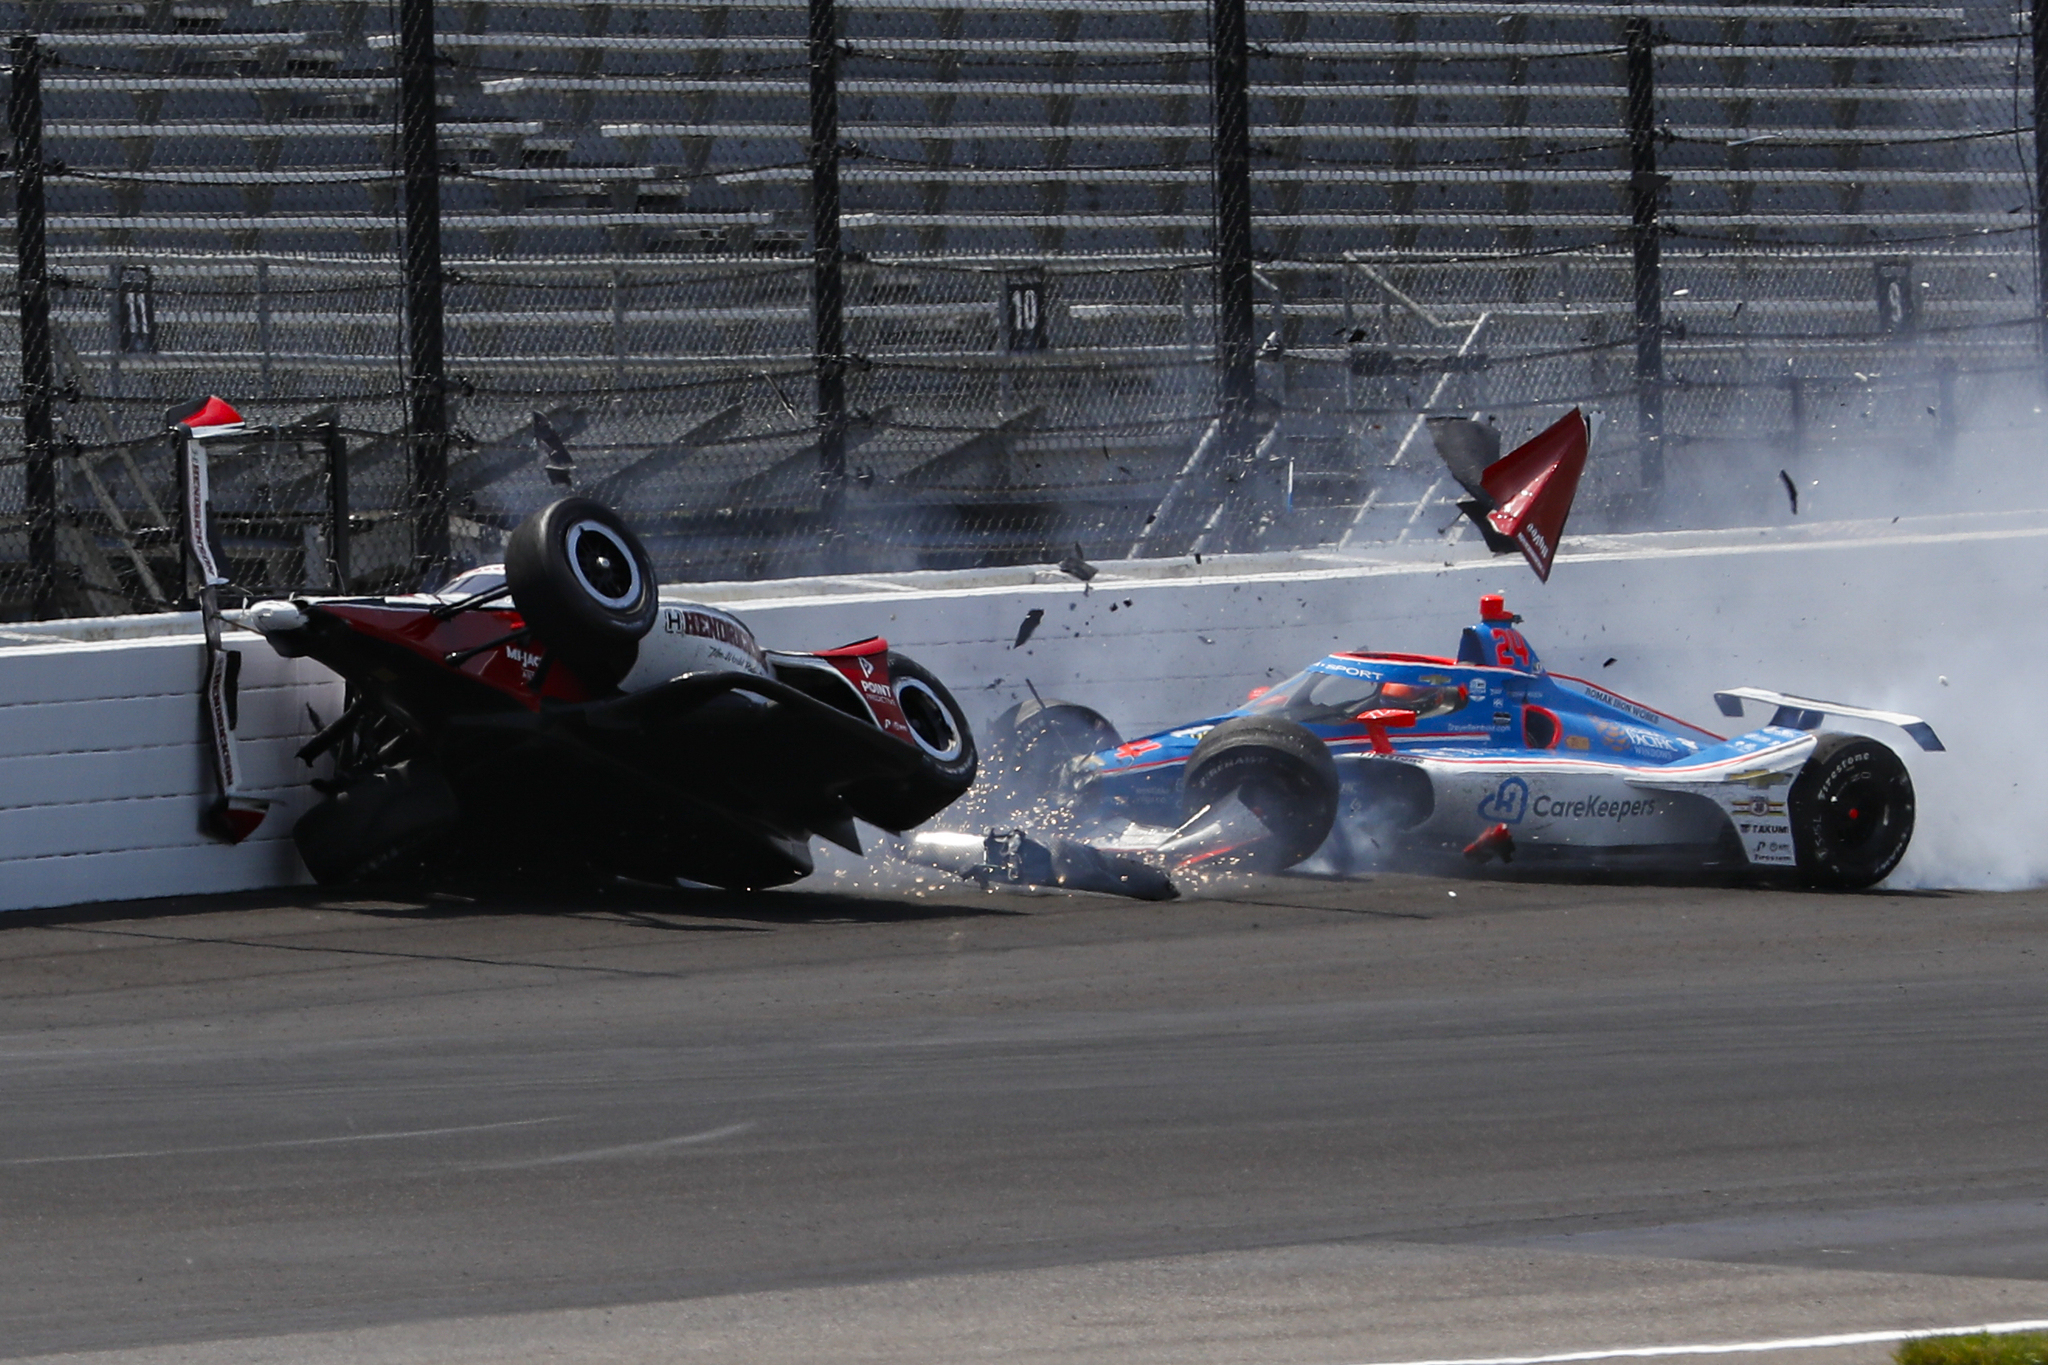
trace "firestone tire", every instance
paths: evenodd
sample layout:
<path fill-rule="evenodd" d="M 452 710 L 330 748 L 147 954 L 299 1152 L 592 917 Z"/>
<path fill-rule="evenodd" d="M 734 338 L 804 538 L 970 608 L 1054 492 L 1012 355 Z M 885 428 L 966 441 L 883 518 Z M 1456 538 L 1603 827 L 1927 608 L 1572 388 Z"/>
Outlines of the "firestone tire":
<path fill-rule="evenodd" d="M 612 510 L 589 498 L 573 497 L 557 501 L 523 521 L 508 540 L 504 565 L 513 603 L 541 643 L 557 653 L 586 684 L 600 690 L 617 685 L 636 661 L 638 642 L 651 630 L 658 612 L 658 589 L 650 556 L 635 535 Z"/>
<path fill-rule="evenodd" d="M 1335 826 L 1341 782 L 1327 747 L 1312 732 L 1293 722 L 1268 717 L 1240 717 L 1221 724 L 1204 736 L 1187 764 L 1182 789 L 1182 811 L 1186 818 L 1234 793 L 1273 832 L 1270 838 L 1237 855 L 1238 863 L 1256 870 L 1281 871 L 1313 855 Z"/>
<path fill-rule="evenodd" d="M 970 789 L 978 769 L 978 751 L 970 726 L 956 701 L 938 678 L 909 657 L 892 652 L 887 657 L 892 689 L 912 732 L 912 741 L 923 758 L 920 775 L 888 790 L 864 792 L 855 805 L 855 813 L 872 824 L 898 833 L 930 820 Z"/>
<path fill-rule="evenodd" d="M 1858 889 L 1874 885 L 1893 871 L 1908 847 L 1914 827 L 1915 805 L 1911 781 L 1903 762 L 1889 747 L 1867 737 L 1824 733 L 1791 786 L 1787 800 L 1799 878 L 1817 888 Z"/>
<path fill-rule="evenodd" d="M 439 771 L 415 760 L 364 777 L 305 812 L 293 829 L 292 838 L 310 873 L 322 884 L 337 885 L 394 879 L 419 871 L 432 852 L 456 833 L 462 816 L 453 790 Z"/>
<path fill-rule="evenodd" d="M 955 796 L 972 786 L 978 767 L 978 754 L 975 739 L 959 706 L 939 678 L 907 656 L 893 652 L 887 656 L 892 688 L 931 771 L 941 785 L 951 787 Z"/>
<path fill-rule="evenodd" d="M 1114 725 L 1093 708 L 1060 699 L 1039 700 L 1034 698 L 1007 709 L 990 725 L 988 769 L 998 785 L 1028 802 L 1056 795 L 1069 764 L 1103 750 L 1116 748 L 1123 742 Z"/>

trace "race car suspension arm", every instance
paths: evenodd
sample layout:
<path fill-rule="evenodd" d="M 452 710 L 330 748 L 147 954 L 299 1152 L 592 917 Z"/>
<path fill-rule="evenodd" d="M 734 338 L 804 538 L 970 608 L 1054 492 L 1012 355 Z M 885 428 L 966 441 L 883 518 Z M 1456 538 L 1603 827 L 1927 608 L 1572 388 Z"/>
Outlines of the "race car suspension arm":
<path fill-rule="evenodd" d="M 451 667 L 459 667 L 471 659 L 506 645 L 526 639 L 532 634 L 530 627 L 522 627 L 504 635 L 470 647 L 446 653 L 443 657 L 443 663 Z"/>
<path fill-rule="evenodd" d="M 367 694 L 360 693 L 350 701 L 336 720 L 320 729 L 318 733 L 295 753 L 297 760 L 309 766 L 343 739 L 360 718 L 368 702 Z"/>
<path fill-rule="evenodd" d="M 501 585 L 476 594 L 436 606 L 429 611 L 429 615 L 437 620 L 448 620 L 461 613 L 482 607 L 510 596 L 511 590 L 509 585 Z"/>

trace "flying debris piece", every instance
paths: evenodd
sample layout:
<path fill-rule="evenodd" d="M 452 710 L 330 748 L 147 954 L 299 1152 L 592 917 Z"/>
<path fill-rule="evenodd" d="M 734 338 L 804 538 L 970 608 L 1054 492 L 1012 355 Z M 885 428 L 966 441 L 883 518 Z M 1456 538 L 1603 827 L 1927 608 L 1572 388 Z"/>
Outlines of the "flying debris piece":
<path fill-rule="evenodd" d="M 1796 515 L 1798 511 L 1798 494 L 1795 482 L 1791 478 L 1788 472 L 1781 470 L 1779 476 L 1788 496 L 1792 513 Z"/>
<path fill-rule="evenodd" d="M 1617 658 L 1613 657 L 1608 657 L 1603 663 L 1603 668 L 1612 666 L 1617 662 Z"/>
<path fill-rule="evenodd" d="M 544 414 L 536 411 L 532 415 L 534 436 L 537 448 L 544 460 L 544 468 L 550 483 L 565 488 L 572 487 L 576 466 L 563 441 Z"/>
<path fill-rule="evenodd" d="M 1081 547 L 1077 541 L 1070 554 L 1060 560 L 1057 567 L 1063 572 L 1085 583 L 1097 576 L 1098 569 L 1086 560 Z"/>
<path fill-rule="evenodd" d="M 1496 823 L 1489 827 L 1463 849 L 1463 853 L 1468 860 L 1483 864 L 1496 856 L 1505 864 L 1512 862 L 1516 850 L 1508 825 L 1504 823 Z"/>
<path fill-rule="evenodd" d="M 1044 613 L 1043 608 L 1032 608 L 1026 614 L 1018 629 L 1012 648 L 1019 648 L 1029 640 L 1043 619 Z"/>
<path fill-rule="evenodd" d="M 1484 471 L 1500 457 L 1500 437 L 1490 418 L 1434 418 L 1429 420 L 1428 427 L 1440 457 L 1454 477 L 1474 499 L 1484 500 L 1488 497 L 1483 486 Z"/>
<path fill-rule="evenodd" d="M 1434 419 L 1429 427 L 1441 459 L 1469 496 L 1456 505 L 1478 528 L 1493 553 L 1520 551 L 1540 580 L 1546 582 L 1600 418 L 1574 408 L 1557 422 L 1504 457 L 1497 457 L 1500 437 L 1490 425 L 1474 419 Z"/>

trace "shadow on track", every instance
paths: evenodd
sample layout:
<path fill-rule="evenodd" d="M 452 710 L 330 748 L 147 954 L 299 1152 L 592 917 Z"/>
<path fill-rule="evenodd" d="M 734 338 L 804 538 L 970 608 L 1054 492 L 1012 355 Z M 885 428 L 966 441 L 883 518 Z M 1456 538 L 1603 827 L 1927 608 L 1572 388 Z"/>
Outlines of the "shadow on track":
<path fill-rule="evenodd" d="M 342 913 L 399 921 L 451 921 L 498 917 L 577 918 L 664 932 L 717 933 L 772 933 L 775 927 L 814 924 L 888 924 L 964 918 L 1015 917 L 1028 913 L 1010 906 L 984 902 L 976 888 L 963 885 L 960 896 L 914 898 L 786 889 L 739 893 L 706 888 L 673 888 L 619 881 L 602 884 L 548 887 L 458 883 L 429 888 L 399 884 L 356 888 L 297 887 L 87 904 L 10 912 L 0 917 L 0 931 L 29 929 L 82 929 L 118 921 L 167 921 L 242 911 L 293 909 Z"/>

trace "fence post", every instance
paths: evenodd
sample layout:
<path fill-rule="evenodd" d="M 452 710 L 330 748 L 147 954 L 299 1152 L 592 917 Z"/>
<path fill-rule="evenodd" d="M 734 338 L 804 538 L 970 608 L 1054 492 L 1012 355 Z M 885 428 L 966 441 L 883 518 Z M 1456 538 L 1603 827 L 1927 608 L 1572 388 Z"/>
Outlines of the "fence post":
<path fill-rule="evenodd" d="M 2036 260 L 2036 313 L 2040 354 L 2044 364 L 2048 364 L 2048 180 L 2048 139 L 2037 133 L 2034 139 L 2034 165 Z M 2034 128 L 2048 127 L 2042 120 L 2048 115 L 2048 0 L 2033 0 L 2031 11 L 2033 102 Z"/>
<path fill-rule="evenodd" d="M 1212 0 L 1213 159 L 1220 400 L 1225 428 L 1224 468 L 1240 465 L 1251 454 L 1251 414 L 1257 396 L 1249 130 L 1249 52 L 1246 0 Z"/>
<path fill-rule="evenodd" d="M 322 425 L 321 437 L 329 475 L 329 518 L 328 539 L 330 566 L 334 591 L 345 595 L 351 591 L 350 547 L 350 499 L 346 439 L 340 428 L 338 412 L 330 412 Z"/>
<path fill-rule="evenodd" d="M 414 572 L 422 584 L 447 562 L 448 550 L 447 427 L 439 199 L 440 160 L 438 146 L 434 0 L 400 0 L 398 63 L 401 171 L 404 202 L 404 278 L 409 366 L 407 422 L 411 493 L 415 511 Z"/>
<path fill-rule="evenodd" d="M 811 193 L 813 244 L 814 370 L 815 374 L 822 537 L 829 545 L 837 532 L 845 494 L 847 432 L 840 211 L 838 104 L 838 41 L 834 0 L 808 0 Z"/>
<path fill-rule="evenodd" d="M 56 489 L 53 423 L 54 374 L 46 251 L 41 74 L 42 56 L 36 35 L 20 34 L 12 40 L 12 83 L 9 100 L 9 130 L 14 144 L 17 211 L 17 257 L 25 494 L 32 615 L 38 620 L 56 615 Z"/>
<path fill-rule="evenodd" d="M 1655 489 L 1663 484 L 1664 397 L 1662 296 L 1658 199 L 1660 187 L 1656 156 L 1654 43 L 1650 19 L 1639 15 L 1626 19 L 1627 118 L 1630 159 L 1630 191 L 1634 269 L 1634 300 L 1640 472 L 1644 486 Z"/>

